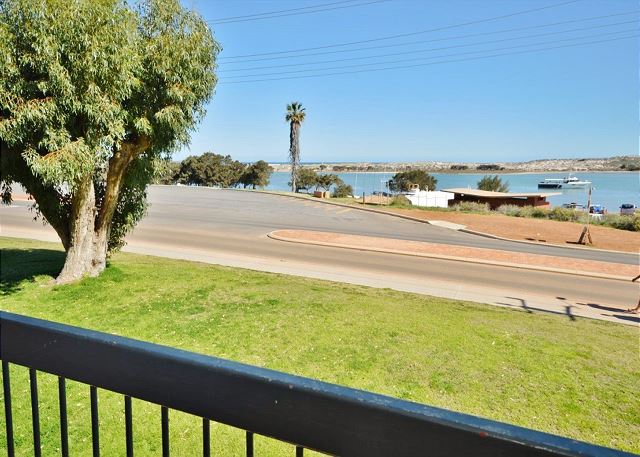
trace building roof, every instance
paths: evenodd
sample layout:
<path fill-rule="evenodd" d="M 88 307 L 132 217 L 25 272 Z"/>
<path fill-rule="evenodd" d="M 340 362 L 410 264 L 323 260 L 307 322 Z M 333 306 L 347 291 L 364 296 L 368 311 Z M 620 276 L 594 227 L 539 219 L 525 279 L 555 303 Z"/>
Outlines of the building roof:
<path fill-rule="evenodd" d="M 516 193 L 502 192 L 486 191 L 477 189 L 463 188 L 451 188 L 449 189 L 443 189 L 443 191 L 458 194 L 487 198 L 525 198 L 534 197 L 545 198 L 547 197 L 562 194 L 557 192 L 545 193 L 536 192 L 530 193 Z"/>

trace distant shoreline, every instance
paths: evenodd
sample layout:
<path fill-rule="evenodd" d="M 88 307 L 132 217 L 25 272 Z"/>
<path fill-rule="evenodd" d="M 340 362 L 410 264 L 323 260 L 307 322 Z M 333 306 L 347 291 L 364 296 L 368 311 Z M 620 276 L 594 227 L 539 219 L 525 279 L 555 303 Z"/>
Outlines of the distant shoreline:
<path fill-rule="evenodd" d="M 309 168 L 319 171 L 338 173 L 396 173 L 401 171 L 418 170 L 423 170 L 433 173 L 462 174 L 517 174 L 553 172 L 562 173 L 599 172 L 637 172 L 640 168 L 640 156 L 617 156 L 605 158 L 551 159 L 545 159 L 522 162 L 450 162 L 434 161 L 372 163 L 374 162 L 310 163 L 302 164 L 302 168 Z M 290 172 L 291 168 L 288 163 L 271 163 L 275 172 Z"/>
<path fill-rule="evenodd" d="M 453 175 L 457 174 L 480 175 L 488 174 L 525 175 L 545 173 L 558 174 L 565 174 L 569 173 L 573 174 L 584 173 L 633 173 L 637 174 L 640 172 L 636 170 L 581 170 L 538 170 L 530 171 L 508 170 L 487 171 L 481 170 L 468 170 L 464 171 L 448 170 L 426 170 L 431 173 L 438 174 L 449 174 Z M 398 172 L 398 170 L 382 171 L 358 171 L 354 170 L 346 171 L 341 171 L 323 170 L 326 172 L 339 173 L 376 174 L 389 174 Z M 290 168 L 286 170 L 282 169 L 275 169 L 274 172 L 283 173 L 290 173 Z"/>

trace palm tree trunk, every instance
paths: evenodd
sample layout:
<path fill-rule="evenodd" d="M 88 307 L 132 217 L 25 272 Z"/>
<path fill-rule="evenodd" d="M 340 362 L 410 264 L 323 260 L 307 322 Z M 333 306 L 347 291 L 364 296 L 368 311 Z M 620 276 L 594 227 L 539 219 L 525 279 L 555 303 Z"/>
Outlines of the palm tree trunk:
<path fill-rule="evenodd" d="M 290 148 L 289 152 L 291 163 L 291 180 L 292 192 L 297 192 L 297 177 L 299 165 L 299 133 L 300 123 L 298 122 L 292 121 L 290 125 Z"/>

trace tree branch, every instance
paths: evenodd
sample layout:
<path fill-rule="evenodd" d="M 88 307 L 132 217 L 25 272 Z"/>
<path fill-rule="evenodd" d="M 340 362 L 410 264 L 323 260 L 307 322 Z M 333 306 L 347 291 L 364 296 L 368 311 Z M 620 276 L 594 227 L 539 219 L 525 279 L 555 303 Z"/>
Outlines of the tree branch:
<path fill-rule="evenodd" d="M 130 163 L 150 146 L 150 138 L 143 135 L 131 141 L 121 143 L 120 147 L 109 160 L 104 197 L 100 208 L 98 214 L 95 227 L 96 231 L 105 230 L 109 225 L 111 221 L 117 205 L 123 177 Z"/>

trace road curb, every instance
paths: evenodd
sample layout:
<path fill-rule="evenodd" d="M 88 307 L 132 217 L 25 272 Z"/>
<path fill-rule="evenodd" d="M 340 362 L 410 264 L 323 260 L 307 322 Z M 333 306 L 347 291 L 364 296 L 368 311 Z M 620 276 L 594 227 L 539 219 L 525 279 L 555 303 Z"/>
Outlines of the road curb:
<path fill-rule="evenodd" d="M 451 256 L 439 254 L 418 253 L 407 251 L 383 248 L 354 246 L 346 244 L 309 240 L 301 240 L 297 238 L 291 238 L 277 234 L 278 231 L 273 231 L 267 234 L 267 237 L 279 241 L 302 244 L 349 249 L 353 250 L 386 253 L 409 256 L 414 257 L 429 258 L 487 265 L 556 273 L 563 274 L 621 281 L 628 282 L 629 278 L 621 276 L 599 273 L 550 267 L 487 260 L 468 257 Z"/>

